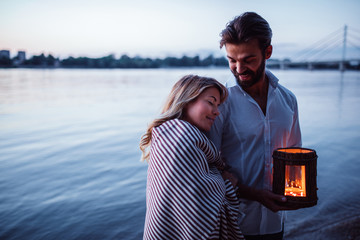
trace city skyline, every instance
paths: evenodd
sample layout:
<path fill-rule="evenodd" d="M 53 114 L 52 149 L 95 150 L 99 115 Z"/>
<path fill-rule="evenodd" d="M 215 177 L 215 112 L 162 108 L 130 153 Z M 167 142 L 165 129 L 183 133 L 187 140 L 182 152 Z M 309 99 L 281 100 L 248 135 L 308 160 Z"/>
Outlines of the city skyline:
<path fill-rule="evenodd" d="M 144 1 L 140 0 L 124 1 L 105 0 L 100 2 L 92 0 L 88 1 L 81 0 L 73 1 L 66 0 L 60 1 L 51 1 L 37 0 L 31 1 L 19 0 L 15 1 L 3 0 L 0 3 L 0 49 L 10 51 L 13 57 L 19 51 L 26 51 L 28 57 L 33 55 L 48 54 L 61 58 L 72 56 L 100 57 L 113 54 L 117 57 L 126 54 L 130 56 L 155 57 L 190 55 L 200 55 L 207 56 L 211 53 L 217 55 L 225 54 L 223 50 L 219 50 L 219 34 L 229 20 L 245 11 L 255 11 L 264 17 L 269 23 L 273 31 L 274 58 L 283 58 L 290 57 L 299 51 L 347 25 L 351 29 L 360 29 L 360 18 L 358 13 L 360 9 L 360 2 L 355 0 L 313 1 L 306 0 L 301 2 L 275 1 L 269 2 L 257 0 L 251 2 L 230 0 L 219 2 L 214 0 L 206 1 L 202 0 L 198 1 Z"/>

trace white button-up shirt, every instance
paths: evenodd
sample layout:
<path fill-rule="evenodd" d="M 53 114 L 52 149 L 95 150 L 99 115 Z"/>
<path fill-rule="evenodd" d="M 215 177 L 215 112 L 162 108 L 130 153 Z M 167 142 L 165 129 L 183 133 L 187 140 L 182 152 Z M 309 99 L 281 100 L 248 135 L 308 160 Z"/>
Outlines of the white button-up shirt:
<path fill-rule="evenodd" d="M 301 146 L 301 135 L 299 123 L 297 101 L 295 95 L 287 89 L 279 84 L 277 79 L 270 71 L 266 70 L 266 74 L 269 80 L 268 97 L 265 115 L 255 100 L 242 89 L 238 84 L 234 77 L 226 83 L 229 93 L 229 97 L 220 107 L 221 114 L 216 120 L 211 130 L 208 134 L 209 137 L 221 151 L 222 156 L 236 174 L 240 183 L 258 189 L 272 189 L 272 172 L 273 166 L 272 153 L 276 148 Z M 241 210 L 245 215 L 241 223 L 241 229 L 245 235 L 259 235 L 276 233 L 282 231 L 282 226 L 284 218 L 284 212 L 280 212 L 274 213 L 258 202 L 242 199 Z"/>

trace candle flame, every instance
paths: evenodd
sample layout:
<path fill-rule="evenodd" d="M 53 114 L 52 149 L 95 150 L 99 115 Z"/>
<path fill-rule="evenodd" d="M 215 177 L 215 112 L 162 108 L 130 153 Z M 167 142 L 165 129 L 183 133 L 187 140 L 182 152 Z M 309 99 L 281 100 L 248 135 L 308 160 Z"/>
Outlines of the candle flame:
<path fill-rule="evenodd" d="M 305 172 L 305 166 L 303 165 L 286 165 L 285 172 L 285 188 L 284 195 L 287 196 L 302 197 L 306 197 Z"/>
<path fill-rule="evenodd" d="M 306 194 L 304 190 L 300 188 L 294 187 L 286 187 L 285 190 L 285 194 L 283 195 L 287 196 L 302 197 L 306 197 Z"/>

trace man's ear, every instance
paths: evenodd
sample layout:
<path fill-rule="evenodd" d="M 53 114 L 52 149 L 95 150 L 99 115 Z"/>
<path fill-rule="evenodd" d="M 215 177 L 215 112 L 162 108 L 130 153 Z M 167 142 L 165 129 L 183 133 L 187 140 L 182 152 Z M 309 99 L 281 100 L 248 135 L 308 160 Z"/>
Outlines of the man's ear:
<path fill-rule="evenodd" d="M 272 45 L 269 45 L 265 50 L 265 59 L 269 59 L 271 57 L 273 48 Z"/>

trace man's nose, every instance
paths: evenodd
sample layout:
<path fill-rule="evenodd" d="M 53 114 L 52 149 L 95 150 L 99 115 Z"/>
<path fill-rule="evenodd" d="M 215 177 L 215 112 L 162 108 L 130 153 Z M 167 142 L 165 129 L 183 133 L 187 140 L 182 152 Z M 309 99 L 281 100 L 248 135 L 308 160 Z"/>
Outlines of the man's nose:
<path fill-rule="evenodd" d="M 236 69 L 237 73 L 242 74 L 240 73 L 244 72 L 245 68 L 245 65 L 239 62 L 237 62 L 236 65 Z"/>

